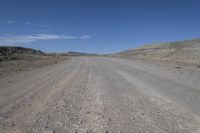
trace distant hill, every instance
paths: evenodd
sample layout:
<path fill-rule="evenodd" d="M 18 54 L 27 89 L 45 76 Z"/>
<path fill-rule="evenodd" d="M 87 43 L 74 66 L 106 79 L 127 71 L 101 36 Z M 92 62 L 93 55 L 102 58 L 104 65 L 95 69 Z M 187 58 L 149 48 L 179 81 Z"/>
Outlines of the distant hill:
<path fill-rule="evenodd" d="M 64 54 L 67 54 L 65 55 L 73 56 L 77 56 L 90 55 L 86 53 L 73 52 L 68 52 Z"/>
<path fill-rule="evenodd" d="M 0 46 L 0 56 L 4 56 L 15 55 L 45 55 L 45 53 L 39 50 L 32 49 L 28 48 L 20 47 L 3 46 Z"/>
<path fill-rule="evenodd" d="M 58 55 L 63 56 L 92 56 L 96 55 L 97 57 L 98 54 L 85 53 L 75 52 L 69 51 L 71 52 L 61 53 L 48 53 L 48 55 L 57 55 L 60 56 Z"/>
<path fill-rule="evenodd" d="M 171 42 L 161 43 L 143 46 L 136 49 L 127 50 L 125 51 L 113 54 L 111 55 L 113 56 L 125 58 L 139 59 L 150 60 L 159 60 L 173 62 L 191 64 L 200 64 L 200 39 L 195 39 L 191 40 L 187 40 L 183 41 Z"/>

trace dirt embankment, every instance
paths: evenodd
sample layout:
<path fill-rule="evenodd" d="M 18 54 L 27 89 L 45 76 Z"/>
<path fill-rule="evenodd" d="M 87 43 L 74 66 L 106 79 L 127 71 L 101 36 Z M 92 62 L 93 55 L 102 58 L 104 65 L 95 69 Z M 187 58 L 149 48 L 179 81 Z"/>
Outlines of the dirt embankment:
<path fill-rule="evenodd" d="M 114 54 L 112 54 L 112 56 L 125 58 L 134 59 L 152 60 L 161 61 L 165 61 L 169 62 L 182 64 L 187 65 L 195 65 L 199 67 L 200 67 L 200 39 L 196 39 L 194 40 L 180 41 L 176 42 L 166 43 L 162 43 L 151 45 L 144 46 L 139 48 L 125 51 Z"/>
<path fill-rule="evenodd" d="M 8 57 L 11 58 L 11 59 L 3 61 L 0 62 L 0 74 L 1 76 L 10 73 L 18 71 L 34 69 L 34 68 L 38 68 L 43 67 L 49 65 L 57 64 L 57 63 L 66 59 L 69 59 L 69 57 L 63 56 L 19 56 L 17 57 Z"/>
<path fill-rule="evenodd" d="M 39 50 L 32 49 L 28 48 L 18 47 L 13 47 L 1 46 L 0 49 L 0 75 L 3 76 L 13 72 L 19 71 L 32 69 L 34 68 L 38 68 L 49 65 L 53 64 L 57 64 L 58 62 L 66 59 L 70 57 L 59 55 L 47 54 Z"/>

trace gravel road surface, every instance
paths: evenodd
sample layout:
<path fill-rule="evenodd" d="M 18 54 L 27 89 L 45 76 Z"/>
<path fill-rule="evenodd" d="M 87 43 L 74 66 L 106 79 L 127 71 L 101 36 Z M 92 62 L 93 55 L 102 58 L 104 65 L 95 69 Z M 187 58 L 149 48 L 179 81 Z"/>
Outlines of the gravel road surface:
<path fill-rule="evenodd" d="M 28 71 L 23 71 L 9 76 L 0 77 L 0 133 L 200 133 L 200 75 L 199 68 L 193 68 L 188 66 L 178 67 L 171 65 L 164 65 L 157 63 L 146 62 L 113 58 L 101 57 L 76 57 L 54 65 Z"/>

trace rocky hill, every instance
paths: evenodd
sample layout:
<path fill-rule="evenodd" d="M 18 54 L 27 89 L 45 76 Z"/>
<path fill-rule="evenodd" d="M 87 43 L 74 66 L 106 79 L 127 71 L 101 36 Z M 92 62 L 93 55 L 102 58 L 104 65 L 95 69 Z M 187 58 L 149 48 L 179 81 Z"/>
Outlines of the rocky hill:
<path fill-rule="evenodd" d="M 112 55 L 112 56 L 126 58 L 150 60 L 158 60 L 172 62 L 188 64 L 200 64 L 200 39 L 192 39 L 194 40 L 190 40 L 173 42 L 160 43 L 156 44 L 143 46 L 139 48 L 125 51 L 113 54 Z"/>
<path fill-rule="evenodd" d="M 0 46 L 0 56 L 4 56 L 15 55 L 45 55 L 45 53 L 39 50 L 32 49 L 28 48 L 18 47 L 2 46 Z"/>

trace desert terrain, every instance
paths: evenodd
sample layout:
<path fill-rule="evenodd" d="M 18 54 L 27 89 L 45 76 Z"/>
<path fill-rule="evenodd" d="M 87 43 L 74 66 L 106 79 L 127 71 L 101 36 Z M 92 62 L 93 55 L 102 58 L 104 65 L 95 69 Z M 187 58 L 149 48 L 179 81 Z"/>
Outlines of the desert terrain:
<path fill-rule="evenodd" d="M 23 61 L 26 59 L 12 60 L 5 60 L 0 62 L 1 67 L 0 84 L 0 132 L 5 133 L 200 133 L 200 88 L 199 47 L 200 45 L 199 40 L 190 40 L 181 42 L 169 43 L 158 45 L 153 45 L 108 55 L 92 55 L 71 56 L 34 55 L 31 60 Z M 6 69 L 7 63 L 19 63 L 20 61 L 25 62 L 19 71 L 14 71 L 15 66 L 11 65 L 12 68 Z M 39 56 L 37 60 L 50 65 L 42 65 L 39 67 L 34 67 L 32 59 Z"/>
<path fill-rule="evenodd" d="M 200 66 L 200 39 L 192 39 L 194 40 L 189 40 L 172 42 L 168 42 L 153 44 L 144 46 L 134 49 L 128 50 L 121 52 L 112 54 L 112 56 L 120 57 L 124 58 L 133 59 L 140 59 L 148 61 L 149 60 L 157 61 L 161 61 L 169 63 L 173 63 L 187 65 L 193 65 Z"/>
<path fill-rule="evenodd" d="M 5 77 L 7 75 L 12 75 L 12 73 L 16 74 L 16 72 L 26 71 L 34 69 L 38 69 L 45 66 L 56 64 L 61 61 L 66 60 L 68 59 L 68 55 L 72 56 L 76 56 L 76 54 L 68 54 L 63 55 L 55 53 L 45 53 L 41 51 L 27 48 L 19 47 L 6 47 L 0 46 L 0 75 Z"/>

